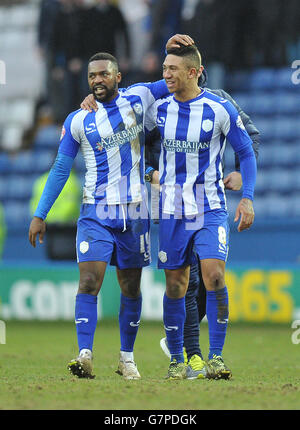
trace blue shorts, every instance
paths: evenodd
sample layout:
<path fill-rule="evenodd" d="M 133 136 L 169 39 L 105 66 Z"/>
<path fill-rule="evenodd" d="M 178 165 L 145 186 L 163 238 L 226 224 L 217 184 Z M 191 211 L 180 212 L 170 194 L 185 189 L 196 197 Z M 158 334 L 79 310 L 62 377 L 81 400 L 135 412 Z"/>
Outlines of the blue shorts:
<path fill-rule="evenodd" d="M 80 215 L 77 224 L 77 233 L 76 242 L 77 262 L 98 261 L 104 261 L 121 269 L 132 268 L 140 268 L 149 265 L 151 260 L 150 253 L 150 237 L 149 235 L 150 223 L 149 217 L 139 213 L 139 204 L 105 206 L 103 205 L 83 204 L 81 208 Z M 129 206 L 134 207 L 134 211 L 127 210 Z"/>
<path fill-rule="evenodd" d="M 227 220 L 228 216 L 227 212 L 220 209 L 204 213 L 204 218 L 198 228 L 195 221 L 195 229 L 191 228 L 193 220 L 184 217 L 175 219 L 173 215 L 169 215 L 169 219 L 160 218 L 159 225 L 159 241 L 158 268 L 163 269 L 175 269 L 195 263 L 194 251 L 199 256 L 200 260 L 207 259 L 217 259 L 227 261 L 229 246 L 228 247 L 229 232 L 229 228 Z"/>

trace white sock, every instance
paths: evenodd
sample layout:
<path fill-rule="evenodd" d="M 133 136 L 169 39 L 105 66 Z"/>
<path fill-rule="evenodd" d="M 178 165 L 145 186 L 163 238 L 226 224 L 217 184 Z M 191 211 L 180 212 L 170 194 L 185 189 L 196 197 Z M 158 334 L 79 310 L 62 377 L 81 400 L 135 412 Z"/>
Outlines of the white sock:
<path fill-rule="evenodd" d="M 134 357 L 133 352 L 121 351 L 120 352 L 120 356 L 123 361 L 134 361 Z"/>
<path fill-rule="evenodd" d="M 81 356 L 86 355 L 92 356 L 92 351 L 88 349 L 83 349 L 81 350 L 79 355 Z"/>

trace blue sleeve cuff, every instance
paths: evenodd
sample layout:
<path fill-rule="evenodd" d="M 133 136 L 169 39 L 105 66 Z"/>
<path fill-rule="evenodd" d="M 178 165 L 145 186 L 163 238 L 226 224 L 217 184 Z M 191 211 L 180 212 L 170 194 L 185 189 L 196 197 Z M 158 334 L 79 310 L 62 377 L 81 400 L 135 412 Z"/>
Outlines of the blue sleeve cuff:
<path fill-rule="evenodd" d="M 150 167 L 147 167 L 146 171 L 145 169 L 145 174 L 148 174 L 155 170 L 153 167 L 149 166 Z"/>
<path fill-rule="evenodd" d="M 240 169 L 242 177 L 243 185 L 243 189 L 242 198 L 247 198 L 253 201 L 254 197 L 254 191 L 256 179 L 257 170 L 256 159 L 252 147 L 250 147 L 250 151 L 248 147 L 247 149 L 239 152 L 240 165 Z"/>

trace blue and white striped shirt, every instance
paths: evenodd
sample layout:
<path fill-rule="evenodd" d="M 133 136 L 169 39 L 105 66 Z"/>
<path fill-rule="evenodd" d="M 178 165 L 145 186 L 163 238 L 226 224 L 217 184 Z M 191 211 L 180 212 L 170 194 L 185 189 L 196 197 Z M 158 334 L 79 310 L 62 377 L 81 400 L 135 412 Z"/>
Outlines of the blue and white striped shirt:
<path fill-rule="evenodd" d="M 144 182 L 144 149 L 145 135 L 144 130 L 145 114 L 148 108 L 159 98 L 169 93 L 164 80 L 152 83 L 137 84 L 125 89 L 120 89 L 115 99 L 108 103 L 97 103 L 98 111 L 90 113 L 80 109 L 70 114 L 64 124 L 59 149 L 59 153 L 75 158 L 80 147 L 85 161 L 86 167 L 85 183 L 83 193 L 83 203 L 95 204 L 101 202 L 105 204 L 122 204 L 132 202 L 139 202 L 143 199 L 142 186 Z"/>
<path fill-rule="evenodd" d="M 224 191 L 223 174 L 221 162 L 224 152 L 227 139 L 233 147 L 234 151 L 240 155 L 241 171 L 243 177 L 242 159 L 251 159 L 250 165 L 251 175 L 249 181 L 246 174 L 243 178 L 243 197 L 253 199 L 256 168 L 254 153 L 252 147 L 252 142 L 235 107 L 227 100 L 203 89 L 199 96 L 191 100 L 184 102 L 177 101 L 174 95 L 169 95 L 153 104 L 146 116 L 146 129 L 151 130 L 158 125 L 162 139 L 159 166 L 160 182 L 163 193 L 162 208 L 164 213 L 174 214 L 178 211 L 186 215 L 192 215 L 216 209 L 226 209 L 226 199 Z"/>

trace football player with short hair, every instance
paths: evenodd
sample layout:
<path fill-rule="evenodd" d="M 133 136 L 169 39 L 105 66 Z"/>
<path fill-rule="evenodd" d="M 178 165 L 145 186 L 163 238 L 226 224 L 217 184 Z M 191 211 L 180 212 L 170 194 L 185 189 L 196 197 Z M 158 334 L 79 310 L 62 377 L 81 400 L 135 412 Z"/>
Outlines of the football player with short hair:
<path fill-rule="evenodd" d="M 235 214 L 235 221 L 239 220 L 238 232 L 250 228 L 254 220 L 253 198 L 256 175 L 256 162 L 251 140 L 236 109 L 229 101 L 198 86 L 198 80 L 203 70 L 200 53 L 193 45 L 169 49 L 163 65 L 163 75 L 171 95 L 155 102 L 147 113 L 146 128 L 150 130 L 158 126 L 162 140 L 159 164 L 159 172 L 161 189 L 159 229 L 159 258 L 158 267 L 165 270 L 166 280 L 166 289 L 163 306 L 165 331 L 171 358 L 168 374 L 168 379 L 182 379 L 186 377 L 186 368 L 183 355 L 183 336 L 185 315 L 185 295 L 188 287 L 190 266 L 194 261 L 193 249 L 198 254 L 201 264 L 201 269 L 207 296 L 206 311 L 209 327 L 209 335 L 210 347 L 207 366 L 208 377 L 215 378 L 231 378 L 231 372 L 223 361 L 222 352 L 227 330 L 228 314 L 228 294 L 224 279 L 226 262 L 228 254 L 228 230 L 226 202 L 221 161 L 225 148 L 225 142 L 229 141 L 239 158 L 243 185 L 243 195 Z"/>

